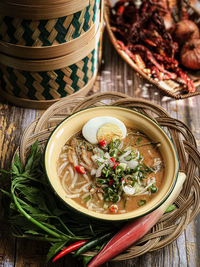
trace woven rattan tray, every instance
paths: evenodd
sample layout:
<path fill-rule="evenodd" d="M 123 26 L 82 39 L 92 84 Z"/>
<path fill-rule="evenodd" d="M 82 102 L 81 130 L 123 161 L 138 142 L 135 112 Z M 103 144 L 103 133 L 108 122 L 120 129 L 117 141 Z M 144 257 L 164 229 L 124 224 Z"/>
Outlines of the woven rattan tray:
<path fill-rule="evenodd" d="M 164 215 L 161 219 L 153 228 L 153 229 L 138 242 L 130 247 L 126 252 L 119 255 L 114 260 L 127 260 L 141 255 L 147 252 L 157 250 L 169 244 L 174 241 L 194 218 L 200 210 L 200 179 L 199 175 L 200 169 L 200 155 L 198 151 L 195 139 L 193 135 L 186 125 L 180 121 L 172 118 L 163 108 L 148 101 L 137 98 L 131 98 L 123 94 L 107 92 L 108 93 L 99 93 L 86 98 L 79 98 L 75 97 L 70 99 L 63 99 L 53 105 L 45 111 L 41 117 L 33 122 L 25 131 L 21 139 L 19 149 L 17 150 L 23 163 L 25 162 L 27 153 L 31 145 L 38 139 L 41 146 L 45 145 L 48 138 L 52 131 L 59 122 L 71 114 L 82 109 L 94 106 L 107 105 L 117 105 L 135 110 L 147 115 L 161 125 L 167 132 L 173 141 L 179 157 L 180 170 L 185 172 L 187 176 L 183 189 L 175 202 L 177 207 L 173 212 Z"/>
<path fill-rule="evenodd" d="M 104 16 L 106 24 L 106 28 L 111 41 L 118 54 L 120 55 L 125 62 L 129 64 L 130 67 L 151 83 L 153 84 L 164 93 L 173 98 L 178 99 L 182 99 L 186 98 L 200 94 L 200 71 L 191 71 L 187 70 L 189 76 L 193 82 L 196 89 L 196 92 L 184 92 L 184 85 L 183 80 L 179 78 L 174 80 L 165 80 L 160 82 L 153 78 L 148 76 L 144 71 L 137 66 L 127 53 L 123 51 L 119 45 L 117 44 L 117 40 L 111 26 L 110 21 L 110 7 L 112 7 L 112 3 L 118 2 L 114 0 L 105 0 Z M 190 1 L 182 1 L 187 9 L 188 14 L 190 14 L 190 20 L 193 20 L 198 26 L 200 29 L 200 11 L 193 7 L 193 5 L 190 5 Z M 171 6 L 171 2 L 173 2 L 173 6 L 178 5 L 178 1 L 169 1 Z M 176 10 L 180 10 L 178 6 L 176 6 Z"/>

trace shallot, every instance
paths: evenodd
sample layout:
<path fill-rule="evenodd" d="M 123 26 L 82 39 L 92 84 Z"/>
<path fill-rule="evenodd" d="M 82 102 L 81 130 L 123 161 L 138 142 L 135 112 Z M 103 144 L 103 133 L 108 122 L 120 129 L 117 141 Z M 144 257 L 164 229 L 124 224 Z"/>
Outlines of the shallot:
<path fill-rule="evenodd" d="M 181 62 L 185 67 L 190 68 L 188 69 L 199 70 L 200 68 L 200 39 L 192 39 L 184 45 L 181 51 L 181 55 L 180 56 Z"/>
<path fill-rule="evenodd" d="M 175 28 L 173 32 L 174 39 L 181 45 L 182 45 L 187 41 L 191 39 L 194 39 L 199 38 L 199 31 L 198 27 L 193 21 L 189 20 L 181 20 L 183 21 L 179 21 L 175 26 Z"/>

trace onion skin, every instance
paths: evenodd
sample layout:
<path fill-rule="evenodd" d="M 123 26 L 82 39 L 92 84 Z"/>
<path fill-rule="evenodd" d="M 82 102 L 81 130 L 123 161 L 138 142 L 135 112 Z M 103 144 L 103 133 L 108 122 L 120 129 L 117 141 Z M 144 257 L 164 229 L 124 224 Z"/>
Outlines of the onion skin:
<path fill-rule="evenodd" d="M 189 20 L 183 20 L 179 22 L 175 25 L 174 31 L 173 29 L 173 34 L 174 40 L 180 44 L 180 45 L 184 45 L 183 44 L 191 39 L 198 39 L 199 37 L 199 29 L 198 27 L 193 21 Z"/>
<path fill-rule="evenodd" d="M 183 46 L 181 50 L 180 57 L 180 58 L 182 65 L 190 69 L 197 70 L 199 70 L 200 68 L 200 39 L 192 39 Z"/>
<path fill-rule="evenodd" d="M 171 14 L 168 12 L 163 18 L 164 24 L 167 31 L 171 32 L 174 26 L 174 24 Z"/>

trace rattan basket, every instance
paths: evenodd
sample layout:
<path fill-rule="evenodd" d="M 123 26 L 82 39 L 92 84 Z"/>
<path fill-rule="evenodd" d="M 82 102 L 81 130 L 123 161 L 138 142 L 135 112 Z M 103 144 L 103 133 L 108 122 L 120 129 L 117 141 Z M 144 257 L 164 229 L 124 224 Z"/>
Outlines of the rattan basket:
<path fill-rule="evenodd" d="M 190 77 L 193 81 L 196 88 L 196 91 L 192 93 L 185 92 L 184 84 L 183 80 L 179 78 L 174 80 L 166 80 L 160 82 L 148 76 L 143 70 L 139 68 L 129 56 L 128 54 L 123 51 L 117 43 L 117 40 L 111 26 L 110 21 L 110 8 L 112 7 L 111 3 L 118 2 L 114 0 L 106 0 L 105 3 L 104 17 L 105 19 L 107 31 L 111 41 L 118 54 L 127 62 L 132 69 L 138 72 L 141 76 L 161 90 L 165 94 L 171 97 L 178 99 L 182 99 L 186 98 L 200 94 L 200 71 L 191 71 L 187 70 Z M 187 10 L 191 20 L 192 20 L 197 24 L 200 30 L 200 11 L 191 5 L 190 1 L 186 0 L 176 1 L 172 1 L 168 0 L 170 6 L 173 5 L 174 7 L 175 16 L 177 21 L 179 16 L 178 12 L 180 12 L 179 2 L 181 2 Z"/>
<path fill-rule="evenodd" d="M 0 94 L 9 101 L 17 105 L 30 108 L 36 108 L 45 109 L 53 103 L 64 97 L 70 97 L 73 95 L 86 95 L 93 86 L 98 70 L 98 65 L 101 61 L 101 54 L 103 25 L 102 20 L 103 8 L 103 3 L 101 6 L 101 15 L 95 25 L 94 31 L 87 40 L 85 44 L 80 41 L 75 50 L 73 44 L 68 44 L 72 48 L 70 53 L 66 53 L 62 56 L 46 59 L 25 59 L 14 57 L 1 53 L 0 54 Z"/>
<path fill-rule="evenodd" d="M 100 0 L 79 0 L 75 1 L 71 0 L 64 0 L 56 2 L 57 1 L 42 1 L 42 3 L 39 1 L 4 1 L 0 3 L 0 52 L 16 57 L 37 59 L 58 57 L 75 51 L 78 47 L 86 45 L 96 31 L 99 22 L 100 8 Z"/>
<path fill-rule="evenodd" d="M 164 214 L 158 223 L 153 227 L 151 231 L 135 244 L 134 244 L 123 253 L 117 256 L 114 260 L 125 260 L 137 257 L 147 252 L 160 249 L 172 243 L 183 231 L 186 227 L 194 218 L 200 210 L 200 179 L 199 175 L 200 171 L 200 155 L 198 151 L 195 139 L 192 133 L 185 124 L 178 120 L 174 119 L 161 107 L 149 101 L 137 98 L 130 98 L 123 94 L 114 92 L 108 92 L 106 93 L 98 93 L 85 99 L 75 97 L 69 100 L 65 99 L 61 100 L 53 105 L 43 113 L 43 115 L 32 123 L 25 131 L 21 139 L 20 146 L 16 153 L 18 153 L 22 162 L 25 163 L 30 146 L 37 140 L 39 140 L 39 145 L 44 147 L 49 136 L 57 124 L 61 122 L 66 117 L 82 109 L 94 106 L 101 106 L 107 104 L 121 106 L 135 110 L 148 116 L 159 124 L 166 130 L 173 141 L 178 154 L 180 170 L 186 173 L 187 177 L 182 190 L 175 202 L 177 209 L 170 213 Z M 90 252 L 86 255 L 93 255 L 93 252 Z"/>

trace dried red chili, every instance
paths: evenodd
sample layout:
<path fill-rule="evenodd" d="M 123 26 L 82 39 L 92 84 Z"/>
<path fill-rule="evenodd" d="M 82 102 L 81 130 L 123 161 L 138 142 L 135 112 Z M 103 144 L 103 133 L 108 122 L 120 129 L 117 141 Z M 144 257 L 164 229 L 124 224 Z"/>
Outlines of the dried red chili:
<path fill-rule="evenodd" d="M 186 90 L 193 93 L 195 90 L 194 84 L 188 76 L 179 66 L 179 62 L 174 59 L 175 53 L 178 52 L 178 44 L 173 39 L 171 34 L 167 29 L 164 20 L 163 12 L 172 18 L 170 11 L 162 2 L 143 0 L 139 6 L 135 0 L 118 0 L 111 9 L 110 18 L 112 29 L 117 39 L 116 42 L 120 47 L 133 61 L 142 71 L 158 81 L 167 80 L 173 80 L 179 77 L 184 81 Z"/>

